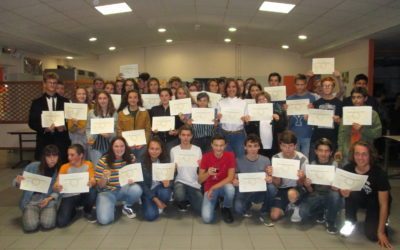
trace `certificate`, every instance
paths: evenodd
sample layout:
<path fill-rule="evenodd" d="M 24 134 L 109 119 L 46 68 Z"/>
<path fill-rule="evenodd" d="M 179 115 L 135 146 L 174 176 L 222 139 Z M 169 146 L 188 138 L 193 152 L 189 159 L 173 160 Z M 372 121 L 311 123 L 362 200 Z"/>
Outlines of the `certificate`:
<path fill-rule="evenodd" d="M 282 178 L 298 180 L 298 171 L 300 168 L 300 160 L 289 159 L 279 158 L 272 158 L 272 162 L 273 176 Z"/>
<path fill-rule="evenodd" d="M 242 123 L 244 122 L 240 119 L 244 116 L 244 111 L 245 110 L 231 107 L 221 107 L 221 115 L 222 113 L 221 123 L 229 123 L 233 124 Z"/>
<path fill-rule="evenodd" d="M 288 105 L 287 114 L 288 115 L 303 115 L 308 114 L 308 106 L 310 102 L 309 99 L 299 99 L 297 100 L 286 100 L 286 104 Z"/>
<path fill-rule="evenodd" d="M 311 179 L 312 184 L 327 185 L 332 185 L 333 180 L 335 175 L 335 166 L 331 165 L 306 165 L 306 173 L 305 173 L 307 178 Z"/>
<path fill-rule="evenodd" d="M 352 125 L 353 123 L 357 123 L 361 125 L 372 125 L 372 107 L 370 106 L 351 106 L 347 107 L 343 107 L 343 125 Z"/>
<path fill-rule="evenodd" d="M 66 125 L 65 124 L 64 115 L 64 111 L 42 111 L 41 118 L 42 127 L 45 128 L 51 127 L 52 124 L 57 127 Z"/>
<path fill-rule="evenodd" d="M 181 150 L 176 154 L 174 156 L 174 161 L 177 165 L 179 167 L 198 167 L 198 165 L 199 155 L 189 150 L 187 150 L 187 153 L 185 150 Z"/>
<path fill-rule="evenodd" d="M 141 163 L 137 163 L 133 164 L 127 165 L 120 169 L 119 170 L 119 182 L 121 187 L 128 184 L 128 181 L 129 179 L 133 181 L 134 182 L 142 182 L 143 180 L 143 175 Z"/>
<path fill-rule="evenodd" d="M 245 101 L 248 105 L 251 104 L 255 104 L 256 103 L 255 99 L 244 99 Z"/>
<path fill-rule="evenodd" d="M 153 181 L 158 181 L 173 180 L 174 178 L 175 167 L 175 163 L 153 163 L 152 166 L 152 173 Z"/>
<path fill-rule="evenodd" d="M 35 192 L 44 193 L 48 193 L 50 186 L 52 178 L 24 171 L 23 174 L 24 180 L 21 181 L 20 185 L 20 189 L 23 190 Z"/>
<path fill-rule="evenodd" d="M 62 187 L 62 189 L 61 193 L 85 193 L 89 192 L 89 188 L 88 184 L 89 180 L 89 174 L 88 172 L 85 172 L 81 173 L 61 174 L 59 176 L 59 183 Z"/>
<path fill-rule="evenodd" d="M 360 191 L 363 187 L 368 179 L 368 175 L 361 175 L 353 173 L 340 169 L 336 169 L 336 171 L 332 186 L 336 187 L 340 189 L 347 190 L 356 191 Z"/>
<path fill-rule="evenodd" d="M 312 61 L 312 70 L 314 74 L 332 74 L 335 70 L 335 59 L 333 58 L 313 58 Z"/>
<path fill-rule="evenodd" d="M 190 114 L 192 111 L 192 105 L 191 98 L 183 98 L 185 99 L 171 100 L 169 101 L 170 115 L 186 114 Z"/>
<path fill-rule="evenodd" d="M 264 87 L 264 91 L 265 91 L 270 94 L 271 98 L 271 101 L 275 102 L 276 101 L 285 101 L 286 99 L 286 86 L 276 86 L 272 87 Z"/>
<path fill-rule="evenodd" d="M 191 115 L 192 123 L 195 124 L 207 124 L 212 125 L 214 124 L 215 114 L 215 109 L 213 108 L 192 108 L 192 117 Z"/>
<path fill-rule="evenodd" d="M 216 108 L 218 103 L 222 98 L 221 94 L 214 93 L 210 92 L 206 92 L 208 95 L 210 99 L 209 106 L 209 107 Z"/>
<path fill-rule="evenodd" d="M 64 108 L 65 118 L 67 119 L 86 120 L 87 120 L 88 106 L 87 104 L 79 103 L 64 103 Z"/>
<path fill-rule="evenodd" d="M 114 133 L 114 118 L 94 118 L 90 120 L 90 132 L 92 135 L 97 134 L 101 134 Z"/>
<path fill-rule="evenodd" d="M 176 129 L 175 128 L 175 117 L 173 116 L 158 116 L 152 118 L 152 131 L 158 130 L 156 131 L 160 132 L 164 132 L 172 130 Z"/>
<path fill-rule="evenodd" d="M 273 104 L 271 103 L 260 103 L 258 104 L 248 104 L 248 114 L 250 117 L 251 121 L 271 121 L 273 118 Z"/>
<path fill-rule="evenodd" d="M 260 172 L 258 173 L 240 173 L 238 174 L 239 186 L 239 192 L 243 193 L 244 192 L 259 192 L 266 191 L 267 189 L 265 178 L 266 177 L 265 172 Z"/>
<path fill-rule="evenodd" d="M 334 110 L 314 109 L 309 109 L 308 112 L 308 119 L 307 121 L 308 125 L 318 126 L 321 127 L 328 128 L 332 128 L 334 127 L 333 118 L 334 114 Z"/>
<path fill-rule="evenodd" d="M 139 73 L 138 64 L 130 64 L 128 65 L 121 65 L 120 68 L 120 72 L 123 76 L 125 79 L 130 78 L 135 78 L 139 76 Z"/>
<path fill-rule="evenodd" d="M 135 146 L 142 145 L 146 145 L 147 143 L 144 129 L 139 129 L 141 130 L 122 131 L 121 135 L 127 142 L 129 146 Z"/>
<path fill-rule="evenodd" d="M 119 94 L 113 94 L 109 95 L 111 96 L 115 109 L 118 110 L 120 106 L 121 102 L 121 95 Z"/>
<path fill-rule="evenodd" d="M 202 92 L 198 91 L 191 91 L 190 93 L 192 98 L 195 100 L 197 100 L 197 95 Z"/>
<path fill-rule="evenodd" d="M 161 105 L 160 104 L 160 98 L 158 94 L 143 94 L 141 95 L 143 102 L 143 107 L 149 110 L 150 109 L 155 106 Z"/>

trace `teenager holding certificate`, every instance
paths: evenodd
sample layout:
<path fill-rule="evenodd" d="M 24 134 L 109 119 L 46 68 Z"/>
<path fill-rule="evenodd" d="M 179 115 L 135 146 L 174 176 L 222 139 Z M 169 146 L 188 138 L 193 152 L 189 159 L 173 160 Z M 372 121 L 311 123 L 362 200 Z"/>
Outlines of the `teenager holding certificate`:
<path fill-rule="evenodd" d="M 97 220 L 100 224 L 105 225 L 113 222 L 115 218 L 115 206 L 118 201 L 124 202 L 121 212 L 131 219 L 136 217 L 136 214 L 132 206 L 137 202 L 138 202 L 142 194 L 142 190 L 139 184 L 135 183 L 135 180 L 130 179 L 128 184 L 124 186 L 121 186 L 119 178 L 119 170 L 125 166 L 134 162 L 135 158 L 132 156 L 127 143 L 123 137 L 116 137 L 111 142 L 111 144 L 107 154 L 102 157 L 95 168 L 95 177 L 99 191 L 96 202 L 96 208 Z"/>
<path fill-rule="evenodd" d="M 217 79 L 212 79 L 208 80 L 206 87 L 206 90 L 209 92 L 218 94 L 219 92 L 219 83 L 218 85 Z"/>
<path fill-rule="evenodd" d="M 171 197 L 172 192 L 170 180 L 158 181 L 153 181 L 153 170 L 152 163 L 168 163 L 170 162 L 166 152 L 164 148 L 163 143 L 158 137 L 154 137 L 148 142 L 147 150 L 143 158 L 142 168 L 143 174 L 144 182 L 141 182 L 141 185 L 143 192 L 141 199 L 142 203 L 142 207 L 145 220 L 150 221 L 155 221 L 167 206 L 167 204 Z"/>
<path fill-rule="evenodd" d="M 151 123 L 149 114 L 147 110 L 143 106 L 143 102 L 140 93 L 136 90 L 129 90 L 123 97 L 122 102 L 118 111 L 117 135 L 120 136 L 123 131 L 139 130 L 143 129 L 145 131 L 146 141 L 150 141 L 151 131 Z M 141 162 L 142 157 L 146 150 L 146 145 L 136 145 L 131 148 L 132 153 L 136 156 L 137 162 Z"/>
<path fill-rule="evenodd" d="M 59 195 L 57 192 L 53 191 L 53 185 L 56 179 L 58 170 L 60 166 L 59 149 L 54 145 L 47 145 L 43 150 L 42 157 L 40 162 L 33 162 L 26 166 L 24 171 L 27 172 L 52 178 L 52 181 L 47 193 L 42 193 L 30 191 L 23 191 L 23 193 L 19 205 L 23 213 L 22 218 L 22 224 L 24 232 L 30 232 L 35 231 L 40 228 L 48 230 L 54 228 L 56 224 L 57 206 L 57 202 Z M 23 175 L 18 175 L 13 182 L 13 186 L 19 187 L 24 179 Z"/>
<path fill-rule="evenodd" d="M 246 96 L 246 99 L 256 99 L 257 93 L 258 95 L 261 91 L 262 93 L 262 86 L 260 84 L 256 83 L 253 83 L 248 86 L 248 92 Z"/>
<path fill-rule="evenodd" d="M 147 94 L 157 94 L 158 96 L 160 89 L 160 84 L 158 78 L 153 77 L 149 79 L 147 83 L 147 87 L 148 91 Z"/>
<path fill-rule="evenodd" d="M 94 169 L 92 163 L 89 161 L 84 160 L 84 148 L 79 144 L 73 144 L 68 149 L 68 158 L 69 162 L 61 166 L 57 179 L 53 187 L 55 191 L 62 193 L 62 197 L 57 216 L 57 225 L 60 227 L 64 227 L 70 224 L 74 218 L 77 212 L 77 207 L 83 206 L 84 216 L 91 223 L 97 222 L 95 216 L 92 212 L 93 205 L 95 204 L 96 198 L 96 181 L 94 177 Z M 86 172 L 90 175 L 87 184 L 89 188 L 89 193 L 63 193 L 63 185 L 60 184 L 60 175 L 65 175 L 77 173 L 84 173 Z M 74 186 L 74 183 L 69 184 Z"/>
<path fill-rule="evenodd" d="M 89 147 L 89 157 L 92 163 L 97 165 L 97 163 L 100 158 L 109 148 L 110 142 L 115 135 L 115 132 L 111 133 L 101 134 L 95 134 L 93 135 L 90 133 L 91 129 L 91 119 L 100 118 L 98 119 L 107 118 L 113 118 L 116 124 L 117 120 L 117 113 L 113 104 L 110 94 L 103 91 L 101 91 L 97 94 L 95 102 L 94 109 L 89 111 L 88 116 L 86 131 L 87 140 Z M 114 128 L 116 127 L 115 123 Z"/>
<path fill-rule="evenodd" d="M 224 88 L 226 98 L 219 101 L 217 106 L 218 114 L 218 118 L 221 122 L 221 134 L 226 138 L 227 146 L 227 150 L 233 152 L 236 157 L 242 157 L 244 154 L 244 150 L 243 146 L 245 138 L 244 123 L 244 118 L 246 111 L 247 104 L 245 100 L 240 99 L 240 95 L 238 83 L 234 79 L 230 78 L 226 80 L 225 90 Z M 234 110 L 241 112 L 240 120 L 232 124 L 233 121 L 227 122 L 223 122 L 224 118 L 221 112 L 225 109 Z"/>
<path fill-rule="evenodd" d="M 387 175 L 384 170 L 377 165 L 377 155 L 371 144 L 363 141 L 358 141 L 350 148 L 350 163 L 344 167 L 344 170 L 354 173 L 368 176 L 367 182 L 360 191 L 339 190 L 345 198 L 345 216 L 346 220 L 340 232 L 343 236 L 349 236 L 354 229 L 357 221 L 357 210 L 360 208 L 365 208 L 366 212 L 364 232 L 368 239 L 372 241 L 378 241 L 379 245 L 384 248 L 392 248 L 388 238 L 386 224 L 387 223 L 391 204 L 390 186 Z"/>

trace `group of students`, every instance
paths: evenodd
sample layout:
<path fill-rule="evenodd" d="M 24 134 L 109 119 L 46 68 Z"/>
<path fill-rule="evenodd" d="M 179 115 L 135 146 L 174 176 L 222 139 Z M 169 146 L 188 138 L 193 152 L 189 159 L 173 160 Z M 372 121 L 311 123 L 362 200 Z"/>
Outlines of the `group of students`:
<path fill-rule="evenodd" d="M 119 87 L 104 89 L 104 83 L 96 79 L 93 85 L 95 94 L 92 102 L 87 89 L 77 87 L 73 101 L 79 103 L 86 103 L 91 107 L 87 121 L 67 120 L 67 126 L 42 128 L 40 121 L 41 110 L 63 110 L 63 103 L 70 101 L 56 93 L 58 78 L 53 74 L 46 74 L 44 78 L 44 95 L 32 102 L 29 123 L 30 127 L 37 131 L 37 145 L 35 157 L 39 162 L 28 165 L 26 171 L 54 177 L 48 195 L 24 191 L 22 202 L 24 230 L 29 231 L 35 230 L 40 226 L 44 228 L 69 225 L 75 216 L 77 207 L 83 204 L 85 217 L 101 224 L 108 224 L 115 220 L 114 207 L 119 200 L 123 203 L 122 212 L 130 218 L 137 217 L 132 205 L 140 201 L 144 219 L 151 221 L 157 219 L 173 198 L 179 210 L 186 211 L 189 204 L 202 218 L 205 223 L 215 222 L 215 206 L 219 203 L 223 220 L 230 224 L 234 219 L 232 211 L 247 218 L 253 203 L 262 203 L 259 219 L 269 226 L 290 211 L 293 223 L 314 217 L 320 223 L 326 222 L 328 233 L 337 233 L 336 219 L 345 199 L 346 229 L 355 227 L 357 208 L 367 207 L 366 234 L 369 239 L 378 241 L 382 246 L 390 247 L 385 225 L 389 213 L 390 201 L 390 187 L 386 175 L 376 164 L 376 157 L 371 145 L 380 134 L 381 127 L 379 117 L 373 110 L 372 126 L 363 126 L 356 124 L 344 126 L 341 121 L 343 102 L 337 97 L 341 93 L 334 93 L 337 74 L 312 82 L 304 75 L 298 75 L 295 80 L 296 93 L 286 99 L 310 99 L 309 108 L 334 109 L 334 128 L 315 127 L 307 125 L 307 116 L 286 116 L 287 105 L 283 102 L 273 102 L 274 112 L 272 121 L 252 121 L 246 110 L 247 102 L 243 99 L 255 99 L 256 103 L 271 103 L 271 97 L 253 78 L 246 82 L 229 78 L 208 81 L 207 91 L 220 94 L 224 97 L 217 103 L 214 124 L 193 124 L 189 113 L 175 115 L 175 129 L 167 132 L 151 131 L 151 118 L 158 116 L 170 116 L 169 103 L 170 99 L 192 98 L 189 90 L 199 90 L 197 84 L 183 85 L 178 77 L 171 78 L 168 88 L 161 88 L 158 80 L 147 75 L 139 79 L 139 85 L 134 79 L 126 79 Z M 305 175 L 305 166 L 310 161 L 314 164 L 335 165 L 334 158 L 342 161 L 345 171 L 368 175 L 368 180 L 362 191 L 352 192 L 313 184 Z M 198 156 L 198 166 L 176 166 L 176 175 L 173 181 L 153 181 L 152 176 L 152 163 L 175 162 L 173 158 L 186 149 Z M 89 171 L 89 193 L 59 195 L 62 190 L 57 175 Z M 236 173 L 265 172 L 267 192 L 243 193 L 238 192 L 239 182 Z M 273 177 L 273 169 L 269 160 L 274 157 L 300 160 L 301 164 L 297 180 Z M 141 162 L 144 182 L 130 180 L 129 184 L 121 187 L 119 183 L 119 169 L 134 162 Z M 366 76 L 358 75 L 350 97 L 351 105 L 367 105 L 371 99 L 366 90 Z M 90 135 L 90 118 L 111 118 L 115 119 L 115 133 Z M 148 145 L 130 146 L 120 134 L 125 131 L 144 129 Z M 243 110 L 242 123 L 223 123 L 221 110 L 226 107 Z M 148 110 L 143 108 L 142 93 L 158 93 L 161 104 Z M 199 93 L 192 105 L 202 108 L 208 107 L 210 99 L 207 93 Z M 121 106 L 114 107 L 109 90 L 120 89 L 122 96 Z M 281 85 L 281 76 L 273 72 L 269 77 L 270 86 Z M 14 184 L 19 185 L 23 177 L 18 175 Z M 358 86 L 360 79 L 364 86 Z M 92 211 L 95 204 L 97 213 Z M 314 92 L 308 91 L 310 85 Z"/>

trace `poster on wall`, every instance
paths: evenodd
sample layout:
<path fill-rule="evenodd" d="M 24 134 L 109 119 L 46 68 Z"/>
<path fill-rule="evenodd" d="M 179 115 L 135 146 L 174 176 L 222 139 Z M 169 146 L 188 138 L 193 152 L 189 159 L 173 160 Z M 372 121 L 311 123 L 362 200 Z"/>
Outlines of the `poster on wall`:
<path fill-rule="evenodd" d="M 24 57 L 23 63 L 24 65 L 24 73 L 35 75 L 43 75 L 42 62 L 41 60 L 27 57 Z"/>

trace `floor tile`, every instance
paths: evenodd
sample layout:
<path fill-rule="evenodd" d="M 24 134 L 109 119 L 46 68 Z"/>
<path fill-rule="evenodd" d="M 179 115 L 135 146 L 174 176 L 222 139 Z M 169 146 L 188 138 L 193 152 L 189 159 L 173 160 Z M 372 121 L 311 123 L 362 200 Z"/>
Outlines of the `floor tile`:
<path fill-rule="evenodd" d="M 30 249 L 36 248 L 50 236 L 48 235 L 38 235 L 34 233 L 32 234 L 28 234 L 23 236 L 19 238 L 12 244 L 7 247 L 11 249 L 26 248 L 32 248 Z"/>
<path fill-rule="evenodd" d="M 131 241 L 133 240 L 133 236 L 125 235 L 108 235 L 102 240 L 100 246 L 99 244 L 99 248 L 122 248 L 127 249 L 130 245 Z"/>
<path fill-rule="evenodd" d="M 162 236 L 163 235 L 140 235 L 136 234 L 130 244 L 129 249 L 159 249 L 161 244 Z"/>
<path fill-rule="evenodd" d="M 77 236 L 73 236 L 57 235 L 52 235 L 43 242 L 42 243 L 39 247 L 40 248 L 61 248 L 65 249 L 69 247 L 73 240 L 74 241 Z"/>
<path fill-rule="evenodd" d="M 195 248 L 200 249 L 222 249 L 222 243 L 220 235 L 193 235 L 192 238 L 192 244 L 191 246 L 193 250 Z"/>

